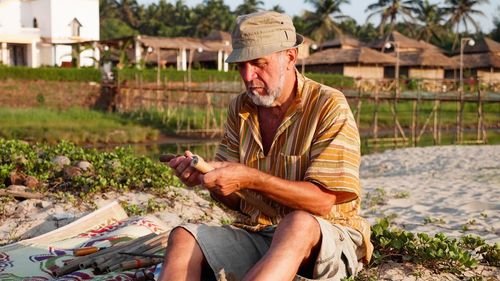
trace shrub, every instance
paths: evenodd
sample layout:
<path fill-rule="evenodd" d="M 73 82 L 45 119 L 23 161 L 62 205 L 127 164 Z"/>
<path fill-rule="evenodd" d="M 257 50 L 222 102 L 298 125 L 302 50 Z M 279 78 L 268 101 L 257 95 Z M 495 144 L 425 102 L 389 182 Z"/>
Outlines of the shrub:
<path fill-rule="evenodd" d="M 18 66 L 8 66 L 10 67 L 0 66 L 0 79 L 30 80 L 62 81 L 96 82 L 101 82 L 101 74 L 99 70 L 94 68 L 65 68 L 47 67 L 33 68 Z"/>
<path fill-rule="evenodd" d="M 36 144 L 32 145 L 25 142 L 14 140 L 0 139 L 0 188 L 4 187 L 10 173 L 15 172 L 36 177 L 42 184 L 44 190 L 69 192 L 83 199 L 88 199 L 92 195 L 98 192 L 114 191 L 147 190 L 151 192 L 162 193 L 168 192 L 170 186 L 181 186 L 181 184 L 172 173 L 171 169 L 157 161 L 152 160 L 144 156 L 139 157 L 134 156 L 130 148 L 117 148 L 110 152 L 100 152 L 94 149 L 85 149 L 68 142 L 63 141 L 55 145 Z M 60 155 L 68 157 L 73 165 L 80 161 L 89 161 L 94 169 L 69 177 L 52 163 L 52 158 Z"/>
<path fill-rule="evenodd" d="M 459 275 L 469 268 L 473 268 L 479 263 L 495 266 L 499 266 L 500 262 L 500 247 L 498 243 L 491 245 L 487 244 L 483 239 L 477 236 L 468 235 L 458 239 L 448 237 L 442 233 L 438 233 L 433 236 L 423 233 L 414 234 L 400 229 L 390 229 L 390 222 L 386 219 L 382 219 L 372 226 L 372 235 L 371 239 L 375 247 L 372 264 L 378 265 L 389 260 L 400 262 L 409 262 L 421 264 L 424 266 L 437 272 L 439 271 L 450 272 L 454 274 Z"/>

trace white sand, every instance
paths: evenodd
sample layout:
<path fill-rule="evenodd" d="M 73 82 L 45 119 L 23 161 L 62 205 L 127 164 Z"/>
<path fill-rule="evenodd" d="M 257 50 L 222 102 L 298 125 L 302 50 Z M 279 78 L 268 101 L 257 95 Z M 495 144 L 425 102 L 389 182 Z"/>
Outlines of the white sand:
<path fill-rule="evenodd" d="M 411 148 L 393 150 L 378 154 L 367 155 L 362 158 L 361 179 L 364 193 L 363 216 L 374 222 L 376 218 L 393 215 L 395 224 L 409 231 L 430 233 L 443 232 L 452 236 L 462 236 L 466 234 L 478 234 L 489 242 L 500 242 L 500 146 L 435 146 L 437 147 Z M 376 199 L 385 203 L 374 205 Z"/>

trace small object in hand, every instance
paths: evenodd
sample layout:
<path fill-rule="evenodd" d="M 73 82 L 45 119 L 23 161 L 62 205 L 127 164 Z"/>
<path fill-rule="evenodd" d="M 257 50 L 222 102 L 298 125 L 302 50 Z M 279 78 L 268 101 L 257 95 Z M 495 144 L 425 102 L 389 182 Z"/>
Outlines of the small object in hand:
<path fill-rule="evenodd" d="M 195 155 L 194 155 L 192 160 L 191 162 L 191 166 L 196 169 L 200 172 L 204 174 L 214 170 L 214 168 L 206 162 L 205 163 L 204 159 L 199 156 Z"/>
<path fill-rule="evenodd" d="M 159 160 L 161 162 L 168 162 L 177 157 L 178 157 L 178 156 L 174 154 L 169 153 L 167 154 L 160 155 Z"/>

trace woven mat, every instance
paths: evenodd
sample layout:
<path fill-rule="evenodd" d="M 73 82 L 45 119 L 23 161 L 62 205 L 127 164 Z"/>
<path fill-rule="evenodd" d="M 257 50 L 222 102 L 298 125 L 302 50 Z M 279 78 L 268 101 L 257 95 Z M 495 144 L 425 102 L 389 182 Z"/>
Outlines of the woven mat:
<path fill-rule="evenodd" d="M 116 201 L 65 226 L 40 236 L 0 247 L 0 280 L 70 280 L 74 281 L 85 280 L 133 280 L 135 271 L 128 271 L 103 275 L 95 275 L 91 269 L 80 270 L 58 278 L 53 277 L 52 272 L 56 269 L 62 267 L 64 263 L 74 259 L 73 249 L 100 244 L 107 240 L 113 245 L 120 242 L 137 238 L 154 232 L 158 234 L 167 231 L 167 226 L 156 219 L 151 217 L 144 217 L 128 218 L 124 210 Z M 147 270 L 154 272 L 154 267 Z"/>

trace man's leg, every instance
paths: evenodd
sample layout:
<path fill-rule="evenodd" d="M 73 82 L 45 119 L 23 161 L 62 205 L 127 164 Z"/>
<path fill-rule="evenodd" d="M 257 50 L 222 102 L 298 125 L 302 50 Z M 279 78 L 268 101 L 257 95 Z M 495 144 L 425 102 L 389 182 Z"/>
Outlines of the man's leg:
<path fill-rule="evenodd" d="M 176 281 L 199 281 L 201 278 L 202 268 L 207 267 L 208 265 L 204 256 L 197 242 L 190 232 L 181 227 L 173 229 L 170 235 L 163 265 L 163 269 L 159 279 L 161 281 L 165 281 L 169 280 Z"/>
<path fill-rule="evenodd" d="M 301 266 L 306 266 L 314 263 L 321 244 L 321 231 L 318 221 L 310 214 L 303 211 L 296 211 L 287 215 L 278 225 L 269 250 L 264 256 L 246 275 L 244 280 L 258 281 L 261 280 L 292 280 Z"/>

